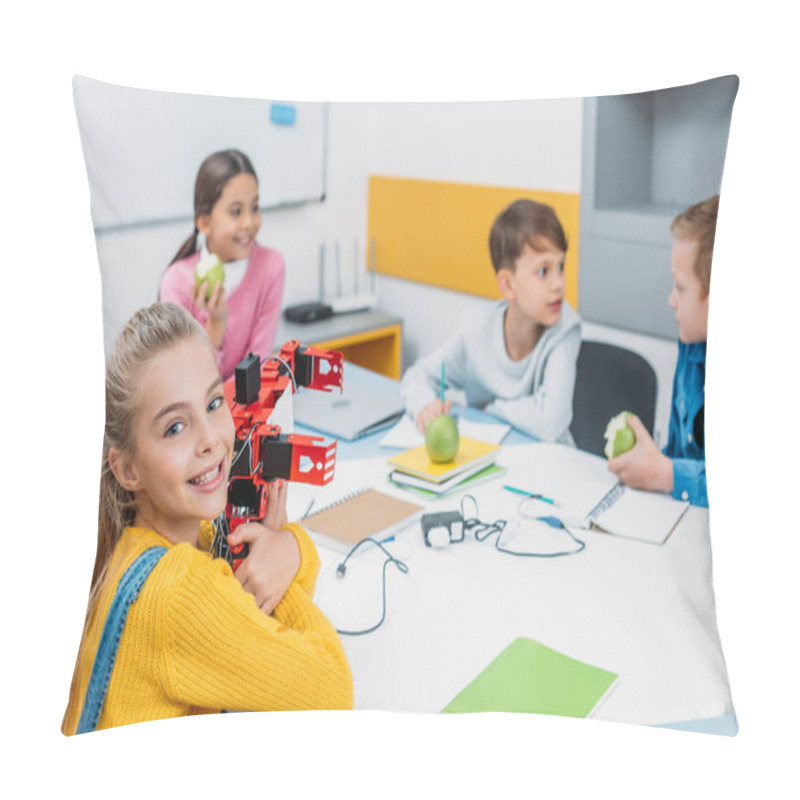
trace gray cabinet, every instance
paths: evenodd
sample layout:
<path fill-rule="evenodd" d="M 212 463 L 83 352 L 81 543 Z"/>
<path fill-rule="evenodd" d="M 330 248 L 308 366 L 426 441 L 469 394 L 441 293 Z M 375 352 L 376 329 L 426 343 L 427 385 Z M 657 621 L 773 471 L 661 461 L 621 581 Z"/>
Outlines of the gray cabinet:
<path fill-rule="evenodd" d="M 675 215 L 687 207 L 720 192 L 732 109 L 739 82 L 737 76 L 726 76 L 695 84 L 636 94 L 585 99 L 580 230 L 579 309 L 586 320 L 669 338 L 676 338 L 674 319 L 666 301 L 671 287 L 670 260 L 671 241 L 670 225 Z"/>

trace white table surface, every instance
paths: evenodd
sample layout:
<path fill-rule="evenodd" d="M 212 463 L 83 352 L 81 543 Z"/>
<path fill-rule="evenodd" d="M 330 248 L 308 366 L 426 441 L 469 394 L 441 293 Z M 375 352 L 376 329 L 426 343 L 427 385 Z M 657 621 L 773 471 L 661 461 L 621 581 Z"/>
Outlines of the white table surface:
<path fill-rule="evenodd" d="M 618 683 L 594 714 L 595 718 L 643 724 L 680 724 L 686 721 L 719 718 L 735 721 L 718 634 L 710 577 L 711 565 L 707 510 L 691 507 L 663 546 L 625 539 L 596 531 L 575 532 L 587 543 L 582 554 L 553 559 L 515 557 L 496 552 L 493 539 L 479 544 L 472 536 L 441 551 L 425 547 L 418 523 L 402 532 L 386 547 L 408 565 L 408 573 L 387 569 L 387 619 L 377 631 L 363 636 L 342 636 L 354 676 L 355 708 L 438 712 L 517 636 L 528 636 L 568 655 L 618 673 Z M 571 448 L 533 443 L 504 446 L 498 462 L 507 468 L 506 476 L 473 489 L 482 520 L 518 518 L 518 497 L 502 489 L 503 483 L 535 482 L 553 493 L 569 491 L 575 503 L 593 485 L 609 478 L 604 460 Z M 336 578 L 336 568 L 345 554 L 315 535 L 322 564 L 315 601 L 340 631 L 370 628 L 380 617 L 383 555 L 373 548 L 364 549 L 348 563 L 346 578 Z M 411 500 L 413 496 L 389 484 L 386 456 L 338 460 L 334 481 L 328 487 L 291 486 L 289 516 L 300 517 L 313 497 L 316 508 L 365 484 Z M 523 550 L 569 549 L 571 542 L 562 531 L 528 527 L 506 546 Z M 422 502 L 426 510 L 458 508 L 458 499 Z"/>

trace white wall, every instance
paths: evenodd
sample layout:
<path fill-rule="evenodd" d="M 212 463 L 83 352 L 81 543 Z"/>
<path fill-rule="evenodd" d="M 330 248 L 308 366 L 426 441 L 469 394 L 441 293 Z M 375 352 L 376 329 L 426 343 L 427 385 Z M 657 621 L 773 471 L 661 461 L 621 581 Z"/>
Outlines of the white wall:
<path fill-rule="evenodd" d="M 508 102 L 438 103 L 392 103 L 372 104 L 370 167 L 374 172 L 398 176 L 577 193 L 580 188 L 582 112 L 582 99 Z"/>

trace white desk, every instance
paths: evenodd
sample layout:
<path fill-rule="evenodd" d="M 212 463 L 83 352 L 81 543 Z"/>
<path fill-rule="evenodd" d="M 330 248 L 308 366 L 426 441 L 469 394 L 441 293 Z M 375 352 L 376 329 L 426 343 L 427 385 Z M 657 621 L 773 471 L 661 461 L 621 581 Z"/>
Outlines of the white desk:
<path fill-rule="evenodd" d="M 729 727 L 735 723 L 717 631 L 710 577 L 711 565 L 707 510 L 691 507 L 664 545 L 654 545 L 594 532 L 581 532 L 587 548 L 577 555 L 553 559 L 511 557 L 493 550 L 494 538 L 481 544 L 470 537 L 441 551 L 425 547 L 418 524 L 411 527 L 386 546 L 408 565 L 407 575 L 390 566 L 387 572 L 387 618 L 381 628 L 365 636 L 342 636 L 354 676 L 355 708 L 438 712 L 517 636 L 531 637 L 566 654 L 618 673 L 619 682 L 595 714 L 595 718 L 645 724 L 667 724 L 714 718 L 730 719 Z M 343 554 L 320 544 L 321 570 L 315 599 L 337 628 L 356 630 L 371 626 L 380 618 L 382 554 L 372 548 L 350 560 L 344 580 L 334 574 Z M 502 489 L 503 482 L 542 480 L 542 492 L 555 477 L 552 463 L 553 445 L 531 444 L 504 447 L 499 462 L 508 469 L 505 477 L 471 490 L 479 503 L 481 520 L 517 517 L 518 497 Z M 388 484 L 386 457 L 338 461 L 334 483 L 322 489 L 296 485 L 290 491 L 290 516 L 302 514 L 312 496 L 318 506 L 366 483 L 408 499 L 413 496 Z M 568 476 L 576 490 L 607 472 L 603 459 L 569 449 L 582 463 L 580 475 Z M 537 539 L 532 549 L 542 550 L 550 540 L 558 548 L 571 544 L 563 532 L 553 531 L 549 540 Z M 456 507 L 457 500 L 424 503 L 427 510 Z M 523 539 L 508 544 L 524 549 Z"/>

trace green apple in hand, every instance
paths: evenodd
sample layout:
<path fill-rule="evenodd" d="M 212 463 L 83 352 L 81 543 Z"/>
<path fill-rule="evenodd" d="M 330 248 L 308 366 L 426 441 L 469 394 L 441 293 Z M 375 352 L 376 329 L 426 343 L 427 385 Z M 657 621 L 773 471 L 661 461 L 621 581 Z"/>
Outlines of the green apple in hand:
<path fill-rule="evenodd" d="M 618 414 L 611 419 L 608 424 L 604 435 L 606 442 L 604 450 L 605 454 L 608 459 L 614 458 L 632 449 L 636 442 L 635 434 L 628 424 L 626 416 L 632 412 L 624 411 Z"/>
<path fill-rule="evenodd" d="M 442 414 L 432 419 L 428 424 L 425 430 L 425 446 L 430 460 L 435 463 L 442 463 L 450 461 L 456 456 L 459 446 L 459 433 L 457 424 L 454 418 L 448 414 Z"/>
<path fill-rule="evenodd" d="M 210 253 L 204 257 L 201 257 L 196 266 L 195 271 L 195 289 L 196 291 L 203 282 L 207 282 L 206 301 L 210 298 L 213 290 L 218 283 L 224 285 L 225 273 L 224 267 L 219 256 L 214 253 Z"/>

